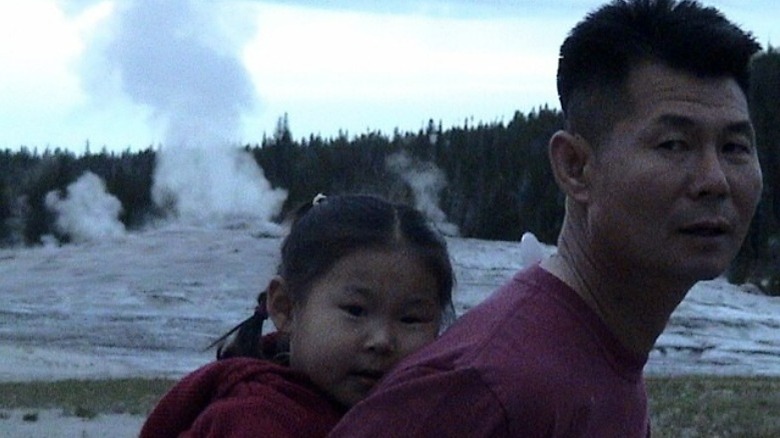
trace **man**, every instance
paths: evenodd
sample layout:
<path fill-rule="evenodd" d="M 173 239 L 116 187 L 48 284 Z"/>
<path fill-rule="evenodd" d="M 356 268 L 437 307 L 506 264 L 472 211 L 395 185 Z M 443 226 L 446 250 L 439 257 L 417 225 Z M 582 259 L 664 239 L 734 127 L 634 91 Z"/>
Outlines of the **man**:
<path fill-rule="evenodd" d="M 753 38 L 726 20 L 719 12 L 690 1 L 658 0 L 613 1 L 589 15 L 573 29 L 561 48 L 557 83 L 566 126 L 549 141 L 549 156 L 555 179 L 566 196 L 566 212 L 556 255 L 516 275 L 514 279 L 464 316 L 431 345 L 406 360 L 385 378 L 376 391 L 345 416 L 331 436 L 466 437 L 643 437 L 649 435 L 647 401 L 642 374 L 648 355 L 674 309 L 696 282 L 718 276 L 727 268 L 743 241 L 759 199 L 762 181 L 746 99 L 749 59 L 760 49 Z"/>

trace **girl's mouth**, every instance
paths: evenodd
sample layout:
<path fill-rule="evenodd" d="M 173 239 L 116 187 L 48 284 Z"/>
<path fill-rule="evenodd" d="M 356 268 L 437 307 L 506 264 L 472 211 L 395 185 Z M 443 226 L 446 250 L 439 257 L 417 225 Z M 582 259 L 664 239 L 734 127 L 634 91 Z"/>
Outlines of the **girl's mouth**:
<path fill-rule="evenodd" d="M 356 377 L 358 381 L 366 385 L 374 386 L 383 376 L 384 372 L 377 370 L 359 370 L 352 373 L 352 375 Z"/>

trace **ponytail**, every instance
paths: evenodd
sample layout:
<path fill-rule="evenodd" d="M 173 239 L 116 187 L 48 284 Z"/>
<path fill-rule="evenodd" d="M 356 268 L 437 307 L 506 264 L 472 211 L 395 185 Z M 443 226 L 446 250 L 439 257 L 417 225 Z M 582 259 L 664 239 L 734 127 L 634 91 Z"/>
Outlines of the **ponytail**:
<path fill-rule="evenodd" d="M 216 356 L 218 360 L 234 357 L 252 357 L 262 359 L 271 359 L 268 356 L 268 348 L 264 348 L 262 337 L 263 324 L 268 318 L 268 313 L 266 304 L 267 296 L 267 291 L 262 291 L 257 298 L 257 305 L 253 315 L 241 322 L 207 347 L 206 350 L 217 347 Z M 235 332 L 235 336 L 231 337 Z"/>
<path fill-rule="evenodd" d="M 225 359 L 233 357 L 249 357 L 261 359 L 273 360 L 280 363 L 285 363 L 288 359 L 289 343 L 282 335 L 270 336 L 266 340 L 263 336 L 263 324 L 269 317 L 267 306 L 267 289 L 258 295 L 257 302 L 253 315 L 241 322 L 208 346 L 205 350 L 217 347 L 216 354 L 217 360 Z M 304 203 L 292 212 L 292 224 L 295 224 L 315 206 L 321 203 L 327 198 L 319 193 L 312 202 Z"/>

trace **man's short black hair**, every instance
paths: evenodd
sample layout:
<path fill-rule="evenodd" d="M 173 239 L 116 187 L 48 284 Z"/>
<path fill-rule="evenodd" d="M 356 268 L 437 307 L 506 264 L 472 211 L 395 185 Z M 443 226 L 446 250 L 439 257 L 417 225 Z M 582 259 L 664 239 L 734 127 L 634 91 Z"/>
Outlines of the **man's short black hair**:
<path fill-rule="evenodd" d="M 561 47 L 557 79 L 558 93 L 568 130 L 579 133 L 591 141 L 598 141 L 609 132 L 612 124 L 620 115 L 630 113 L 630 104 L 625 97 L 624 88 L 628 77 L 633 68 L 644 62 L 657 62 L 671 68 L 704 77 L 733 77 L 747 96 L 751 58 L 761 48 L 752 35 L 740 29 L 715 8 L 703 6 L 696 1 L 656 0 L 615 0 L 591 13 L 573 28 Z"/>

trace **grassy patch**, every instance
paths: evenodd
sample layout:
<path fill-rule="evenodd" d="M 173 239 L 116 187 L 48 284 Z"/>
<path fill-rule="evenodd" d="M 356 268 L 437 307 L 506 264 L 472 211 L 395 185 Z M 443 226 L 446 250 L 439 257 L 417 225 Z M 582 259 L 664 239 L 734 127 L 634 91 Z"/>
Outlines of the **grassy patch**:
<path fill-rule="evenodd" d="M 780 437 L 780 379 L 772 378 L 758 378 L 694 376 L 692 377 L 652 377 L 647 379 L 654 438 L 675 437 Z"/>
<path fill-rule="evenodd" d="M 649 377 L 647 381 L 654 438 L 685 437 L 780 437 L 780 378 L 732 378 L 705 376 L 688 377 Z M 173 385 L 174 381 L 162 379 L 118 379 L 85 381 L 71 380 L 48 382 L 0 383 L 0 409 L 29 409 L 35 416 L 35 409 L 62 409 L 66 414 L 88 419 L 103 413 L 128 413 L 138 415 L 147 415 L 160 397 Z"/>
<path fill-rule="evenodd" d="M 0 409 L 62 409 L 65 414 L 87 419 L 93 418 L 101 413 L 126 413 L 145 416 L 153 407 L 159 398 L 173 385 L 174 381 L 163 379 L 115 379 L 113 380 L 67 380 L 48 382 L 10 382 L 0 383 Z"/>

